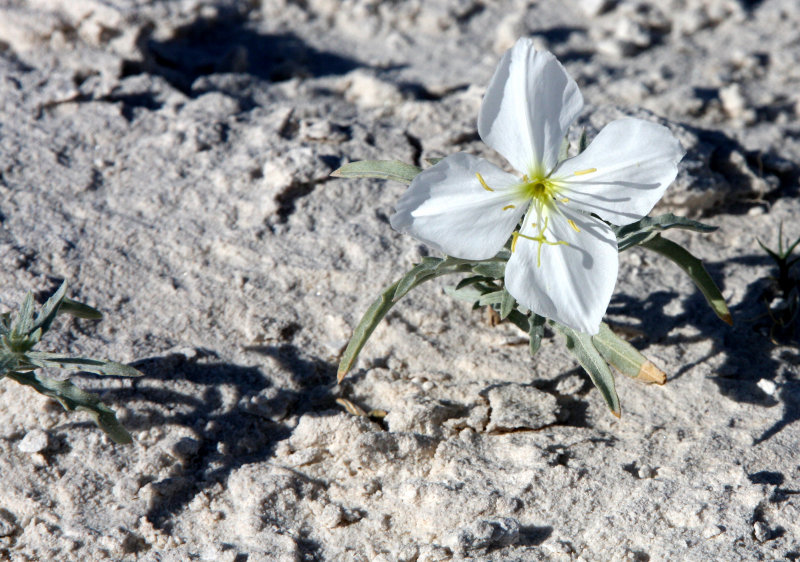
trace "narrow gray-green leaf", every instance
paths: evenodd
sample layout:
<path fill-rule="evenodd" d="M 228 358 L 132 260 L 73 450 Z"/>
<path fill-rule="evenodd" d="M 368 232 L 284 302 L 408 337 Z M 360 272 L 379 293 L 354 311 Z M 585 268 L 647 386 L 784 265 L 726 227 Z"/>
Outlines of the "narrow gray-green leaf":
<path fill-rule="evenodd" d="M 569 140 L 568 135 L 565 135 L 560 146 L 558 157 L 558 161 L 560 162 L 567 159 L 569 155 L 569 150 L 570 144 Z"/>
<path fill-rule="evenodd" d="M 483 282 L 491 281 L 494 280 L 485 276 L 477 275 L 475 276 L 470 276 L 463 279 L 456 285 L 454 290 L 458 291 L 463 288 L 473 284 Z"/>
<path fill-rule="evenodd" d="M 494 279 L 503 279 L 505 272 L 506 262 L 502 261 L 501 262 L 495 261 L 489 261 L 476 264 L 472 269 L 473 273 Z"/>
<path fill-rule="evenodd" d="M 16 317 L 12 323 L 11 330 L 12 335 L 19 336 L 26 336 L 32 330 L 33 324 L 33 315 L 34 301 L 32 292 L 28 292 L 25 297 L 18 313 Z"/>
<path fill-rule="evenodd" d="M 88 412 L 98 426 L 115 442 L 121 444 L 127 444 L 132 442 L 132 437 L 117 420 L 114 411 L 101 402 L 97 395 L 82 390 L 69 381 L 61 381 L 49 378 L 37 372 L 26 373 L 11 371 L 6 375 L 21 384 L 30 386 L 40 393 L 57 400 L 66 410 L 71 411 L 75 410 Z"/>
<path fill-rule="evenodd" d="M 85 319 L 93 319 L 97 320 L 102 318 L 102 313 L 94 308 L 90 306 L 65 297 L 62 301 L 61 305 L 58 310 L 58 314 L 68 314 L 75 317 Z"/>
<path fill-rule="evenodd" d="M 578 154 L 582 153 L 588 146 L 588 141 L 586 132 L 586 128 L 582 128 L 581 134 L 579 138 L 578 149 Z"/>
<path fill-rule="evenodd" d="M 666 381 L 666 375 L 629 343 L 614 333 L 606 323 L 601 323 L 599 333 L 592 337 L 595 347 L 607 361 L 625 375 L 647 382 L 663 385 Z"/>
<path fill-rule="evenodd" d="M 505 289 L 499 290 L 484 294 L 479 299 L 478 303 L 480 306 L 484 306 L 497 304 L 501 304 L 503 300 L 503 296 Z"/>
<path fill-rule="evenodd" d="M 408 184 L 423 170 L 419 167 L 398 161 L 359 161 L 346 164 L 338 169 L 331 173 L 331 176 L 346 178 L 374 178 L 379 179 L 392 180 Z"/>
<path fill-rule="evenodd" d="M 499 313 L 501 320 L 506 319 L 517 303 L 515 298 L 504 288 L 502 291 L 502 299 L 500 303 L 500 308 Z"/>
<path fill-rule="evenodd" d="M 618 251 L 623 251 L 633 246 L 642 244 L 653 237 L 659 232 L 674 228 L 678 228 L 707 233 L 714 231 L 717 227 L 704 224 L 694 220 L 668 213 L 654 217 L 645 217 L 634 223 L 620 227 L 612 226 L 618 240 Z"/>
<path fill-rule="evenodd" d="M 619 400 L 616 392 L 613 374 L 608 365 L 593 344 L 591 335 L 577 331 L 554 321 L 552 323 L 565 337 L 568 350 L 573 354 L 584 369 L 589 375 L 593 383 L 597 387 L 610 410 L 615 416 L 620 417 L 620 409 Z"/>
<path fill-rule="evenodd" d="M 34 365 L 44 368 L 59 368 L 74 371 L 84 371 L 100 375 L 113 376 L 138 377 L 144 374 L 133 367 L 123 364 L 111 361 L 92 359 L 88 358 L 64 356 L 54 353 L 38 351 L 30 351 L 25 354 L 25 358 Z"/>
<path fill-rule="evenodd" d="M 657 235 L 642 244 L 643 247 L 661 254 L 674 262 L 686 272 L 698 287 L 717 316 L 729 325 L 733 325 L 733 319 L 721 292 L 704 267 L 701 261 L 684 248 L 672 241 Z"/>
<path fill-rule="evenodd" d="M 529 348 L 531 356 L 534 356 L 540 348 L 542 339 L 544 335 L 544 327 L 547 319 L 532 312 L 529 322 Z"/>
<path fill-rule="evenodd" d="M 455 258 L 447 258 L 436 266 L 432 273 L 416 277 L 414 282 L 406 286 L 404 291 L 398 291 L 399 285 L 408 274 L 384 290 L 373 302 L 363 316 L 356 327 L 341 358 L 337 373 L 337 378 L 340 382 L 351 369 L 364 345 L 380 322 L 402 296 L 415 287 L 424 282 L 445 274 L 469 272 L 472 264 Z"/>
<path fill-rule="evenodd" d="M 404 275 L 398 282 L 392 300 L 397 301 L 410 291 L 417 283 L 435 274 L 427 269 L 418 265 Z"/>
<path fill-rule="evenodd" d="M 461 288 L 445 287 L 445 293 L 453 298 L 473 304 L 477 303 L 483 293 L 473 285 L 468 285 Z"/>
<path fill-rule="evenodd" d="M 427 163 L 428 163 L 432 166 L 437 164 L 442 160 L 445 158 L 437 157 L 433 157 L 435 158 L 427 158 L 425 159 Z"/>
<path fill-rule="evenodd" d="M 46 333 L 57 316 L 59 308 L 65 296 L 67 288 L 67 283 L 65 279 L 54 294 L 44 303 L 33 324 L 33 329 L 40 328 L 42 333 Z"/>
<path fill-rule="evenodd" d="M 18 359 L 16 355 L 12 353 L 7 353 L 0 356 L 0 377 L 6 374 L 6 372 L 14 370 L 17 367 Z"/>

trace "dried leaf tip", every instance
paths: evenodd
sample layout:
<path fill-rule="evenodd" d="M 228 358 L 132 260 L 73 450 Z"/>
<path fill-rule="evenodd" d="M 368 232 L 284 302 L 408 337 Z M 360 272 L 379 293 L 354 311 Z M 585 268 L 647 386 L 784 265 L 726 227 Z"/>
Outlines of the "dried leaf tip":
<path fill-rule="evenodd" d="M 665 384 L 666 380 L 666 374 L 655 366 L 653 363 L 648 360 L 641 365 L 639 372 L 636 377 L 639 380 L 650 383 L 661 385 Z"/>

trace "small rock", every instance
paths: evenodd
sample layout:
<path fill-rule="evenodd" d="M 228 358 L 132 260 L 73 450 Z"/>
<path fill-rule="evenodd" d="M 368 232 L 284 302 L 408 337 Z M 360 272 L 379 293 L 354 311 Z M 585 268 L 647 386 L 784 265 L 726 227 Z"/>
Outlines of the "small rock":
<path fill-rule="evenodd" d="M 403 95 L 395 85 L 384 81 L 361 70 L 356 70 L 345 76 L 345 91 L 344 96 L 346 100 L 365 108 L 386 107 L 397 105 L 403 101 Z"/>
<path fill-rule="evenodd" d="M 755 385 L 760 389 L 766 394 L 772 396 L 776 393 L 777 385 L 773 381 L 766 379 L 760 379 Z"/>
<path fill-rule="evenodd" d="M 320 523 L 327 528 L 334 528 L 340 525 L 344 522 L 344 513 L 341 507 L 335 504 L 328 504 L 324 508 L 320 517 Z"/>
<path fill-rule="evenodd" d="M 657 476 L 657 472 L 654 468 L 647 464 L 645 464 L 638 468 L 637 474 L 638 478 L 643 479 L 653 478 Z"/>
<path fill-rule="evenodd" d="M 741 90 L 740 84 L 732 84 L 719 90 L 719 95 L 722 106 L 728 116 L 735 119 L 742 118 L 746 109 L 747 103 Z"/>
<path fill-rule="evenodd" d="M 193 457 L 198 453 L 200 446 L 200 441 L 194 437 L 175 435 L 169 435 L 161 444 L 162 448 L 171 456 L 179 460 L 184 461 L 188 460 Z"/>
<path fill-rule="evenodd" d="M 520 524 L 515 518 L 498 518 L 496 519 L 484 519 L 476 521 L 461 528 L 449 537 L 445 544 L 454 551 L 462 554 L 469 551 L 492 549 L 516 544 L 519 540 Z"/>
<path fill-rule="evenodd" d="M 753 524 L 753 531 L 755 538 L 758 542 L 764 542 L 770 539 L 771 535 L 771 532 L 768 526 L 762 522 L 758 521 Z"/>
<path fill-rule="evenodd" d="M 18 445 L 18 449 L 23 452 L 31 454 L 40 453 L 46 450 L 50 445 L 50 438 L 48 433 L 40 429 L 34 429 L 26 434 L 25 436 Z"/>

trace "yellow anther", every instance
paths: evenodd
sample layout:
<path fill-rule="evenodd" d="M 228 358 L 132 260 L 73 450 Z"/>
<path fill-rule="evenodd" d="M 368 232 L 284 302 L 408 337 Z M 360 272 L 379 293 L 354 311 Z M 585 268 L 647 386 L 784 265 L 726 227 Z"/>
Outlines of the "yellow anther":
<path fill-rule="evenodd" d="M 508 205 L 503 207 L 502 209 L 503 211 L 516 208 L 515 207 L 515 205 L 511 204 Z"/>
<path fill-rule="evenodd" d="M 490 192 L 492 192 L 495 190 L 488 186 L 481 174 L 476 172 L 476 176 L 480 183 L 484 189 Z"/>
<path fill-rule="evenodd" d="M 580 230 L 576 225 L 572 219 L 568 219 L 567 221 L 568 223 L 575 232 L 580 232 Z"/>
<path fill-rule="evenodd" d="M 597 169 L 595 168 L 590 168 L 588 169 L 574 172 L 574 175 L 577 176 L 589 174 L 597 171 Z"/>
<path fill-rule="evenodd" d="M 569 199 L 567 198 L 561 198 L 560 201 L 561 202 L 565 204 L 569 202 Z"/>

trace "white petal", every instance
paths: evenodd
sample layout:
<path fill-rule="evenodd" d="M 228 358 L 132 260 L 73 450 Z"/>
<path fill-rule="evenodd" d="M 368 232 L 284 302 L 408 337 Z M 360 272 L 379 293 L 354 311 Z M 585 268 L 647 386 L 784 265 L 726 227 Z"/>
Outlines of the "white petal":
<path fill-rule="evenodd" d="M 579 331 L 595 334 L 608 306 L 616 282 L 618 267 L 618 254 L 616 237 L 607 225 L 593 217 L 579 213 L 575 213 L 561 207 L 564 216 L 552 213 L 549 218 L 546 236 L 549 241 L 564 241 L 568 244 L 549 245 L 544 243 L 541 247 L 541 264 L 536 263 L 540 243 L 520 237 L 506 268 L 505 281 L 508 291 L 519 303 L 540 315 L 557 321 Z M 528 236 L 537 236 L 538 232 L 527 219 L 521 233 Z M 572 219 L 581 232 L 576 232 L 566 220 Z"/>
<path fill-rule="evenodd" d="M 396 229 L 407 233 L 448 255 L 465 259 L 487 259 L 493 257 L 505 244 L 527 207 L 527 202 L 519 199 L 519 192 L 511 188 L 520 182 L 519 178 L 502 170 L 489 162 L 464 153 L 457 153 L 448 157 L 416 176 L 409 188 L 398 201 L 395 214 L 390 219 L 391 225 Z M 493 191 L 485 190 L 475 174 L 480 173 L 485 182 Z"/>
<path fill-rule="evenodd" d="M 521 173 L 530 173 L 533 167 L 540 166 L 540 173 L 547 173 L 556 165 L 559 151 L 566 131 L 582 109 L 583 99 L 576 83 L 552 54 L 545 51 L 536 51 L 530 39 L 519 39 L 513 47 L 504 54 L 487 89 L 478 118 L 478 130 L 483 141 L 505 157 Z"/>
<path fill-rule="evenodd" d="M 605 220 L 618 225 L 630 224 L 648 214 L 677 174 L 679 162 L 685 153 L 678 141 L 666 127 L 652 122 L 631 118 L 614 121 L 603 128 L 594 140 L 584 152 L 563 162 L 552 174 L 553 178 L 563 180 L 567 187 L 562 194 L 569 199 L 570 207 L 596 214 Z"/>

